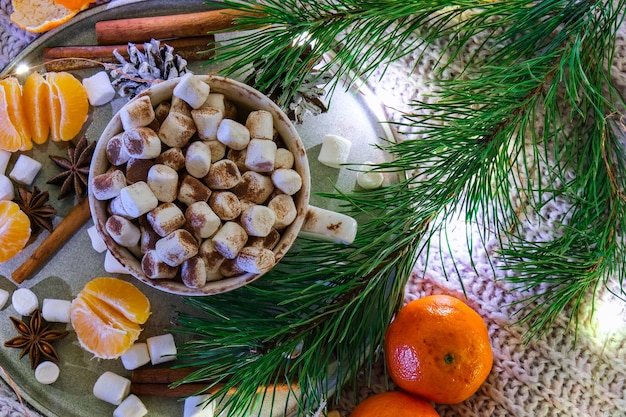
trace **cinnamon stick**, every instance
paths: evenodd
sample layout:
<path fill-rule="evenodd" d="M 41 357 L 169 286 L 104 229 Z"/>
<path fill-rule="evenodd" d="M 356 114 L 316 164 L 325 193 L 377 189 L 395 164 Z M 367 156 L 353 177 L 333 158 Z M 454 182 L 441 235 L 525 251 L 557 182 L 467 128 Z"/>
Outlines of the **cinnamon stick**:
<path fill-rule="evenodd" d="M 189 368 L 179 368 L 175 369 L 169 368 L 146 368 L 133 370 L 131 376 L 131 382 L 134 383 L 161 384 L 169 384 L 180 380 L 190 375 L 194 371 L 198 368 L 187 367 Z"/>
<path fill-rule="evenodd" d="M 44 48 L 43 53 L 44 60 L 48 71 L 66 71 L 71 70 L 97 67 L 103 62 L 117 62 L 113 54 L 115 48 L 123 57 L 128 58 L 128 51 L 127 44 L 123 45 L 98 45 L 50 47 Z M 186 60 L 191 61 L 204 60 L 210 58 L 214 52 L 210 48 L 211 43 L 214 42 L 214 36 L 210 35 L 205 36 L 171 39 L 163 42 L 174 48 L 174 52 Z M 139 50 L 143 51 L 144 47 L 143 43 L 135 44 Z"/>
<path fill-rule="evenodd" d="M 215 394 L 225 385 L 217 384 L 209 389 L 207 389 L 208 384 L 196 383 L 183 384 L 176 387 L 171 387 L 167 384 L 152 383 L 131 383 L 130 393 L 140 396 L 174 397 L 179 398 L 202 394 Z M 278 384 L 274 386 L 267 387 L 267 392 L 281 392 L 298 389 L 298 385 Z M 263 393 L 266 389 L 261 387 L 257 389 L 257 393 Z M 236 390 L 236 388 L 229 389 L 228 394 L 233 394 Z"/>
<path fill-rule="evenodd" d="M 25 262 L 21 265 L 12 273 L 11 277 L 17 284 L 21 283 L 25 280 L 40 267 L 90 218 L 90 209 L 88 199 L 84 198 L 80 203 L 71 210 L 68 214 L 56 227 Z"/>
<path fill-rule="evenodd" d="M 97 43 L 101 45 L 119 44 L 126 42 L 143 42 L 152 39 L 165 39 L 186 37 L 203 36 L 210 32 L 231 28 L 235 19 L 247 14 L 230 9 L 221 9 L 202 12 L 174 15 L 121 19 L 96 22 L 95 28 Z"/>

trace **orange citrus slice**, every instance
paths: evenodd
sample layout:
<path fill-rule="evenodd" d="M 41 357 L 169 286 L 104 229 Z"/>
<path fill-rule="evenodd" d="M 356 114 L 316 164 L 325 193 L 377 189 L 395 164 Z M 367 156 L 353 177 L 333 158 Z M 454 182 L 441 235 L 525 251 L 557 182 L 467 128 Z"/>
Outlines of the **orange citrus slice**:
<path fill-rule="evenodd" d="M 5 87 L 0 84 L 0 149 L 11 152 L 18 151 L 22 144 L 22 135 L 14 125 L 9 115 L 9 108 L 10 106 Z"/>
<path fill-rule="evenodd" d="M 31 234 L 30 221 L 27 215 L 21 210 L 17 204 L 11 201 L 0 201 L 0 262 L 4 262 L 10 259 L 22 250 L 26 246 Z"/>
<path fill-rule="evenodd" d="M 56 3 L 54 0 L 12 0 L 14 12 L 10 16 L 11 21 L 23 30 L 34 33 L 44 32 L 52 29 L 68 21 L 78 13 L 80 9 L 72 9 Z"/>
<path fill-rule="evenodd" d="M 100 277 L 89 281 L 72 302 L 71 313 L 71 321 L 77 335 L 80 345 L 98 358 L 107 359 L 117 358 L 129 349 L 138 338 L 142 330 L 140 325 L 146 322 L 150 314 L 150 303 L 146 296 L 132 284 L 118 278 Z"/>
<path fill-rule="evenodd" d="M 41 74 L 34 72 L 26 79 L 23 88 L 23 96 L 24 106 L 31 111 L 26 112 L 26 116 L 32 137 L 33 142 L 37 144 L 41 144 L 47 141 L 50 129 L 49 94 L 49 87 L 47 82 Z"/>
<path fill-rule="evenodd" d="M 89 108 L 89 104 L 87 92 L 81 82 L 71 74 L 66 72 L 47 72 L 46 79 L 49 85 L 49 100 L 51 136 L 53 141 L 67 141 L 71 140 L 79 133 L 87 119 Z"/>
<path fill-rule="evenodd" d="M 20 143 L 17 149 L 4 149 L 10 151 L 21 150 L 23 151 L 32 149 L 32 142 L 27 120 L 26 111 L 22 97 L 22 88 L 16 77 L 8 77 L 0 81 L 0 86 L 4 88 L 6 103 L 6 110 L 12 126 L 18 134 L 19 139 L 16 138 L 14 145 L 9 147 L 12 148 L 17 144 L 18 139 Z"/>

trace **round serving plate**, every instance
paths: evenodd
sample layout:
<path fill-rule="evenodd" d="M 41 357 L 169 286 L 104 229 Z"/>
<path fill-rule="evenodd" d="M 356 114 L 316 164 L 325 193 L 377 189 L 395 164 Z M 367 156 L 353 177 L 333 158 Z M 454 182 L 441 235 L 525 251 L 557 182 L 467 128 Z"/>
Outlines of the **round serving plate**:
<path fill-rule="evenodd" d="M 120 360 L 97 360 L 81 348 L 73 332 L 55 345 L 61 358 L 59 379 L 51 385 L 42 385 L 36 381 L 27 358 L 19 359 L 20 350 L 4 347 L 3 342 L 17 335 L 8 317 L 19 317 L 9 301 L 0 312 L 0 362 L 23 398 L 46 416 L 72 417 L 93 416 L 110 416 L 115 407 L 95 398 L 91 391 L 97 378 L 105 371 L 111 371 L 129 378 L 131 372 L 124 369 Z M 349 163 L 380 162 L 390 157 L 372 145 L 395 139 L 385 120 L 383 111 L 364 85 L 347 90 L 335 89 L 329 112 L 316 116 L 309 114 L 296 127 L 307 150 L 312 177 L 311 204 L 333 210 L 338 208 L 331 202 L 314 194 L 319 192 L 350 191 L 356 187 L 356 172 L 345 168 L 339 169 L 330 168 L 318 162 L 317 158 L 325 134 L 336 134 L 350 139 L 353 143 Z M 176 313 L 186 308 L 180 296 L 162 292 L 142 283 L 129 275 L 107 273 L 104 269 L 104 254 L 93 250 L 87 231 L 93 224 L 90 219 L 82 227 L 45 265 L 19 287 L 29 287 L 38 295 L 40 302 L 45 298 L 72 299 L 90 279 L 100 276 L 114 276 L 127 280 L 137 286 L 150 300 L 154 307 L 139 341 L 161 334 L 174 327 Z M 4 69 L 3 74 L 14 73 L 22 66 L 33 68 L 43 63 L 43 49 L 51 46 L 96 45 L 95 22 L 103 20 L 205 11 L 208 7 L 203 0 L 165 1 L 151 0 L 149 7 L 142 1 L 120 1 L 98 6 L 81 13 L 67 24 L 38 38 Z M 50 192 L 50 203 L 57 208 L 56 225 L 77 202 L 72 196 L 58 201 L 59 186 L 45 184 L 61 170 L 49 159 L 49 155 L 67 156 L 67 143 L 48 142 L 24 153 L 43 163 L 43 167 L 33 184 Z M 88 120 L 83 130 L 89 141 L 97 140 L 111 117 L 128 99 L 117 98 L 105 106 L 91 108 Z M 10 278 L 13 271 L 28 258 L 49 233 L 43 231 L 22 252 L 12 259 L 0 265 L 0 288 L 13 292 L 18 287 Z M 183 402 L 173 398 L 142 397 L 150 416 L 171 416 L 182 415 Z M 278 393 L 273 409 L 269 406 L 261 410 L 261 416 L 282 416 L 291 414 L 295 410 L 297 398 Z M 208 72 L 205 62 L 194 62 L 189 67 L 196 73 Z M 100 69 L 70 71 L 79 78 L 89 76 Z M 177 345 L 186 341 L 183 336 L 175 334 Z M 8 174 L 17 158 L 13 156 L 7 169 Z M 22 83 L 29 72 L 19 76 Z M 331 384 L 329 395 L 334 391 L 335 384 Z M 65 327 L 57 323 L 53 327 L 59 329 Z"/>

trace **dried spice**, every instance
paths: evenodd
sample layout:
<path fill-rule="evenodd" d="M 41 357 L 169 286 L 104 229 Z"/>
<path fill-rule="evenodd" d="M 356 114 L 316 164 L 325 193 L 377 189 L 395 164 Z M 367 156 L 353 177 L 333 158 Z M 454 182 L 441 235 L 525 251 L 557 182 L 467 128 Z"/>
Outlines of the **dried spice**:
<path fill-rule="evenodd" d="M 54 330 L 50 329 L 50 325 L 45 322 L 41 316 L 41 312 L 38 308 L 33 313 L 28 324 L 24 321 L 13 317 L 9 317 L 13 324 L 19 335 L 3 343 L 5 347 L 18 348 L 23 349 L 19 357 L 21 360 L 27 353 L 29 357 L 31 368 L 34 369 L 43 359 L 50 360 L 56 363 L 59 363 L 59 355 L 52 343 L 65 337 L 70 332 L 63 330 Z"/>
<path fill-rule="evenodd" d="M 31 222 L 31 226 L 33 233 L 37 232 L 44 229 L 51 233 L 53 229 L 53 219 L 56 214 L 56 209 L 50 205 L 46 204 L 49 199 L 49 192 L 45 190 L 41 191 L 36 185 L 32 192 L 21 186 L 18 186 L 18 194 L 16 197 L 16 202 L 20 208 L 29 218 Z"/>
<path fill-rule="evenodd" d="M 62 172 L 51 179 L 46 183 L 51 184 L 61 185 L 61 190 L 58 197 L 59 200 L 64 198 L 73 192 L 80 201 L 86 194 L 88 183 L 88 177 L 90 165 L 96 144 L 96 142 L 88 143 L 87 139 L 84 135 L 75 146 L 71 142 L 68 148 L 68 158 L 64 158 L 56 156 L 50 155 L 50 159 L 58 166 L 64 170 Z"/>

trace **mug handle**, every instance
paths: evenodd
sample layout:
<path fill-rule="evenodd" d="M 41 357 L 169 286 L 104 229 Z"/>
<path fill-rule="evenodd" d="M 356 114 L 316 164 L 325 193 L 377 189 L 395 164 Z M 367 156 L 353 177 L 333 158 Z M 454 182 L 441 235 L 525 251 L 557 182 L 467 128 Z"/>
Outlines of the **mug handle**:
<path fill-rule="evenodd" d="M 355 239 L 358 225 L 356 220 L 350 216 L 314 206 L 309 206 L 307 212 L 304 223 L 299 233 L 299 235 L 304 237 L 344 244 L 351 244 Z"/>

